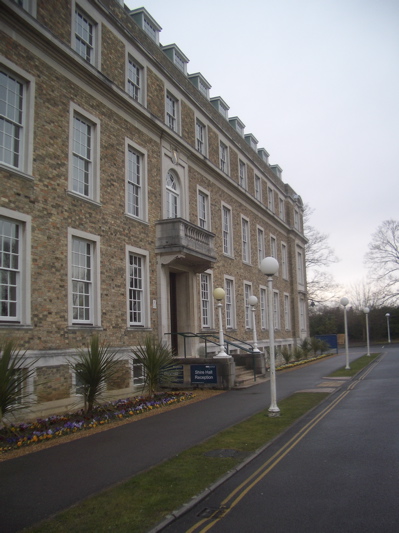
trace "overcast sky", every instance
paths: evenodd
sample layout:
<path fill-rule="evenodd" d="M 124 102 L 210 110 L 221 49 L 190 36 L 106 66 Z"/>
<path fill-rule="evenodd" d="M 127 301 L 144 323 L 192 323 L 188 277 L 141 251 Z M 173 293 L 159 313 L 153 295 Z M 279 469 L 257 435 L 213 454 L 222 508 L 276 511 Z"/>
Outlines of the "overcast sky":
<path fill-rule="evenodd" d="M 143 2 L 124 1 L 132 9 L 144 6 L 161 27 L 160 40 L 162 45 L 175 43 L 189 59 L 188 73 L 201 72 L 211 85 L 211 97 L 220 95 L 230 107 L 229 117 L 238 116 L 246 126 L 245 133 L 252 133 L 270 154 L 270 163 L 279 165 L 283 170 L 283 181 L 289 183 L 314 210 L 310 223 L 321 232 L 329 235 L 328 241 L 341 261 L 330 268 L 338 284 L 347 285 L 362 281 L 366 276 L 363 260 L 373 233 L 384 220 L 399 218 L 399 0 L 147 0 Z"/>

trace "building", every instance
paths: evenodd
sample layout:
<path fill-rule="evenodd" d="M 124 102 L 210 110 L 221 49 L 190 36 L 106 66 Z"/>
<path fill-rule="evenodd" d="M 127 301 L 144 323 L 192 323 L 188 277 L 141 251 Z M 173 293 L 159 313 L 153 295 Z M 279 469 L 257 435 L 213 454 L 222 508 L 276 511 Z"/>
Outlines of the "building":
<path fill-rule="evenodd" d="M 282 168 L 269 164 L 269 155 L 238 117 L 228 117 L 229 107 L 222 97 L 210 97 L 211 85 L 201 73 L 187 74 L 188 59 L 176 44 L 160 45 L 161 27 L 143 7 L 131 11 L 118 0 L 0 0 L 0 222 L 2 249 L 0 333 L 17 338 L 29 357 L 37 359 L 31 391 L 43 409 L 57 409 L 76 399 L 76 383 L 68 365 L 68 357 L 97 331 L 113 346 L 120 348 L 120 371 L 112 388 L 122 392 L 131 391 L 141 380 L 133 371 L 129 351 L 150 332 L 169 342 L 178 356 L 203 354 L 203 338 L 175 334 L 218 332 L 212 289 L 223 286 L 226 293 L 223 312 L 225 332 L 250 343 L 254 336 L 248 299 L 251 294 L 258 296 L 257 329 L 260 349 L 268 346 L 268 330 L 266 280 L 259 268 L 260 260 L 269 254 L 277 258 L 281 267 L 274 280 L 274 313 L 276 345 L 291 350 L 308 333 L 302 202 L 294 190 L 282 180 Z"/>

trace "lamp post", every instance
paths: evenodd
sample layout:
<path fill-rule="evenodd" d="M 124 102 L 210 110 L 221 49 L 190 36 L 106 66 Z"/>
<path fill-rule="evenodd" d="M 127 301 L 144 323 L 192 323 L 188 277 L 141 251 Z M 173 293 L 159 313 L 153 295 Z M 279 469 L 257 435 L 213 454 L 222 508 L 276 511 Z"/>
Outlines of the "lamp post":
<path fill-rule="evenodd" d="M 257 339 L 256 322 L 255 317 L 255 306 L 257 305 L 258 301 L 257 297 L 253 295 L 252 295 L 248 298 L 248 302 L 251 307 L 252 313 L 253 334 L 254 340 L 254 347 L 253 352 L 261 352 L 258 348 Z"/>
<path fill-rule="evenodd" d="M 344 316 L 345 336 L 345 340 L 346 360 L 346 364 L 345 369 L 350 369 L 349 361 L 348 340 L 348 333 L 346 307 L 347 306 L 349 302 L 348 298 L 344 297 L 342 297 L 340 301 L 341 304 L 344 308 Z"/>
<path fill-rule="evenodd" d="M 369 330 L 368 315 L 369 311 L 370 311 L 368 307 L 364 307 L 363 310 L 364 314 L 365 312 L 366 322 L 366 329 L 367 347 L 367 356 L 370 356 L 370 351 L 369 334 Z"/>
<path fill-rule="evenodd" d="M 222 318 L 222 301 L 225 297 L 225 293 L 224 289 L 219 287 L 214 290 L 213 295 L 217 302 L 219 322 L 219 340 L 220 350 L 218 354 L 213 357 L 229 357 L 229 355 L 225 353 L 224 346 L 224 338 Z"/>
<path fill-rule="evenodd" d="M 390 332 L 390 313 L 386 313 L 386 315 L 385 315 L 387 319 L 387 329 L 388 339 L 388 343 L 391 343 Z"/>
<path fill-rule="evenodd" d="M 269 410 L 270 416 L 279 416 L 280 410 L 277 405 L 276 396 L 276 386 L 275 363 L 274 340 L 274 323 L 273 300 L 273 276 L 278 272 L 279 265 L 278 261 L 272 257 L 266 257 L 261 262 L 260 268 L 263 274 L 267 276 L 268 293 L 269 325 L 270 353 L 270 376 L 271 398 L 271 403 Z"/>

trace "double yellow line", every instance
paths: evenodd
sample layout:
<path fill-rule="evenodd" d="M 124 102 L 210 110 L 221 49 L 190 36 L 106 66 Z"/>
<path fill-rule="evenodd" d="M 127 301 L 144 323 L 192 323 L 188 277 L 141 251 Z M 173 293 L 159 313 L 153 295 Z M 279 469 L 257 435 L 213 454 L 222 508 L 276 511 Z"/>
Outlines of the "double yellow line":
<path fill-rule="evenodd" d="M 358 380 L 352 382 L 345 391 L 341 392 L 339 396 L 313 419 L 302 428 L 278 451 L 237 487 L 222 501 L 220 507 L 210 516 L 199 521 L 186 532 L 189 533 L 204 533 L 210 530 L 215 524 L 229 513 L 245 496 L 250 491 L 307 435 L 315 426 L 345 398 L 354 387 L 370 373 L 381 359 L 375 361 L 362 375 Z"/>

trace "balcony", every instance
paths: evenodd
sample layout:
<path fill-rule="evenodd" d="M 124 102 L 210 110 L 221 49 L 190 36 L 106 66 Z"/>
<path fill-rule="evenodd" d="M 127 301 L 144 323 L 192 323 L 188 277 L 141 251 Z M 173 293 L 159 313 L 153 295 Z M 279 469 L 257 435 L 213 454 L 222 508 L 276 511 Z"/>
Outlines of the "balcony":
<path fill-rule="evenodd" d="M 197 273 L 203 272 L 212 267 L 216 260 L 216 255 L 214 247 L 214 234 L 188 221 L 181 218 L 162 219 L 156 223 L 156 253 L 162 254 L 161 260 L 163 264 L 184 266 Z"/>

